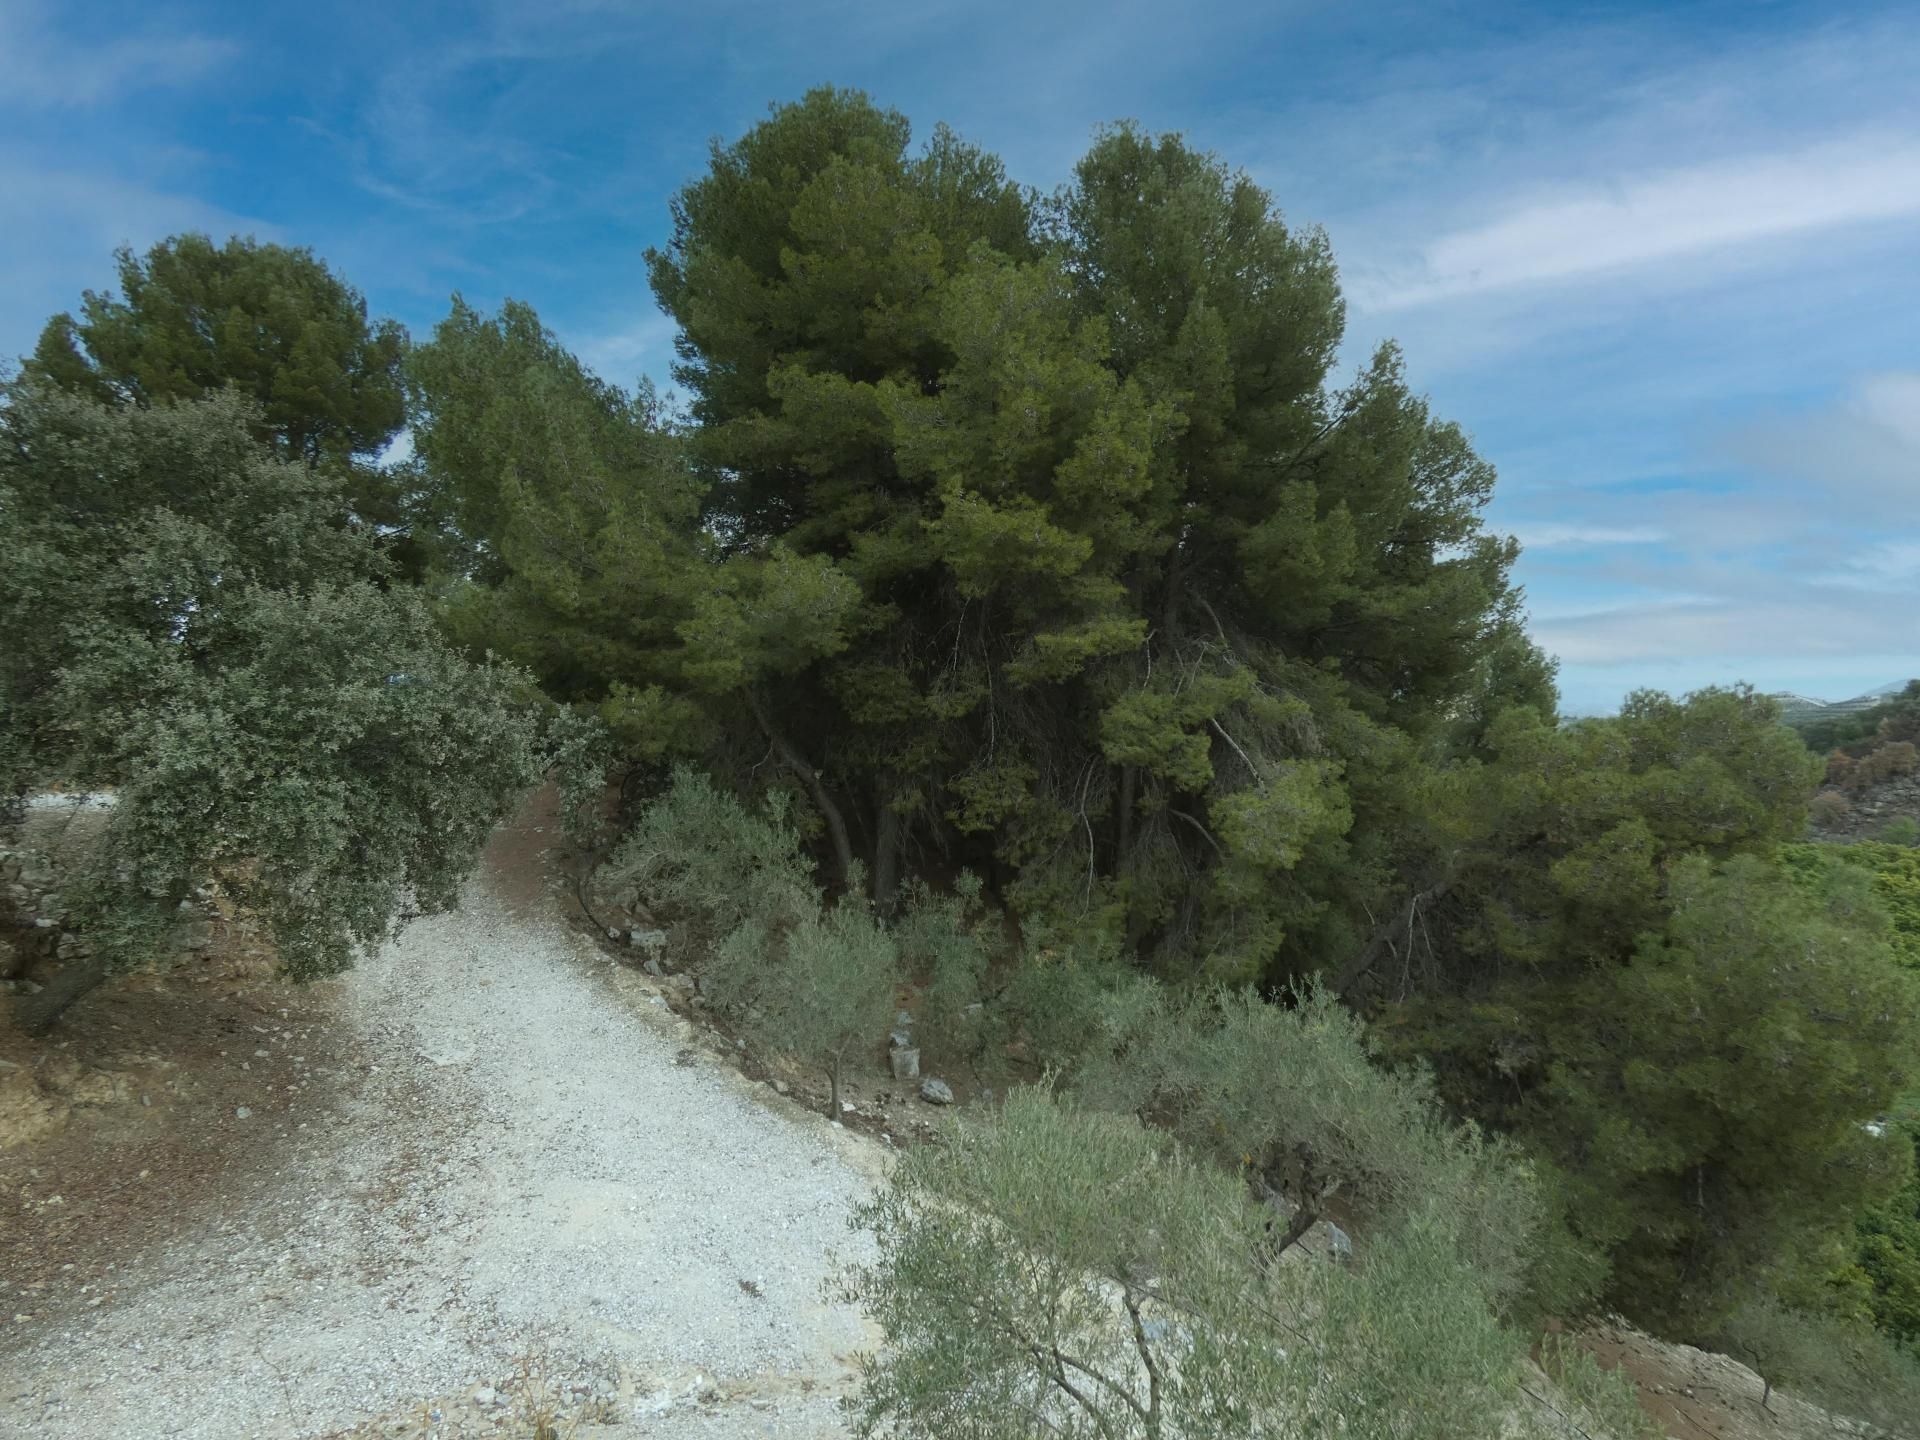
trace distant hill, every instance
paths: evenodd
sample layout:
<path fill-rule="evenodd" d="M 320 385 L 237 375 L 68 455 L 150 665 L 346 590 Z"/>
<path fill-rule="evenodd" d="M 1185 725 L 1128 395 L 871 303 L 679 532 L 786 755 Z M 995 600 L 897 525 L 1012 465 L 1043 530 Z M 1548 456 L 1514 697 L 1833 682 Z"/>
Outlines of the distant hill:
<path fill-rule="evenodd" d="M 1780 703 L 1782 720 L 1787 724 L 1798 727 L 1817 721 L 1837 719 L 1875 707 L 1905 689 L 1906 681 L 1896 681 L 1845 700 L 1829 701 L 1790 692 L 1772 692 L 1770 697 Z"/>

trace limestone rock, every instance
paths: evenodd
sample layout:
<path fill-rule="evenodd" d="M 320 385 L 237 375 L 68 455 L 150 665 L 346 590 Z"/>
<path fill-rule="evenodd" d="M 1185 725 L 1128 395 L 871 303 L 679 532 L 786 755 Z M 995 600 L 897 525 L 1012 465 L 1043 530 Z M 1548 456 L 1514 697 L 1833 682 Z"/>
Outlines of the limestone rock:
<path fill-rule="evenodd" d="M 0 1150 L 26 1143 L 60 1127 L 68 1117 L 71 1105 L 65 1098 L 43 1090 L 30 1070 L 23 1067 L 0 1068 Z"/>

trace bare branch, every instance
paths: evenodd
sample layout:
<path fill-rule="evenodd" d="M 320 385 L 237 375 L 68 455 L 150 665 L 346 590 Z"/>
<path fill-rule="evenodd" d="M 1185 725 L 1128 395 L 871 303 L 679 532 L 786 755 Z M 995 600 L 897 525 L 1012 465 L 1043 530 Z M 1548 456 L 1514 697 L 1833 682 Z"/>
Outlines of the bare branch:
<path fill-rule="evenodd" d="M 1229 744 L 1247 766 L 1256 780 L 1264 787 L 1266 778 L 1260 768 L 1253 762 L 1248 754 L 1221 725 L 1217 719 L 1209 717 L 1208 723 L 1216 733 Z"/>
<path fill-rule="evenodd" d="M 1225 859 L 1225 852 L 1218 842 L 1200 821 L 1182 811 L 1169 807 L 1166 813 L 1176 816 L 1195 828 L 1209 844 L 1221 857 Z"/>
<path fill-rule="evenodd" d="M 1161 1403 L 1162 1376 L 1144 1328 L 1139 1297 L 1129 1288 L 1123 1291 L 1125 1307 L 1130 1318 L 1135 1344 L 1148 1377 L 1149 1395 L 1147 1410 L 1147 1422 L 1150 1428 L 1157 1427 Z"/>

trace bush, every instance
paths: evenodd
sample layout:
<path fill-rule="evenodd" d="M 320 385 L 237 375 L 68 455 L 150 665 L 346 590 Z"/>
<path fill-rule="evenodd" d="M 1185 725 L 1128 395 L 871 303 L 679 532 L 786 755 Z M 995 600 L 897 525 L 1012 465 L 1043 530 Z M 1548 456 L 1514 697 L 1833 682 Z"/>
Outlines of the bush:
<path fill-rule="evenodd" d="M 1815 795 L 1809 804 L 1809 819 L 1815 827 L 1825 829 L 1841 825 L 1852 812 L 1852 804 L 1846 795 L 1837 790 L 1827 789 Z"/>
<path fill-rule="evenodd" d="M 685 767 L 677 767 L 665 794 L 647 806 L 597 877 L 596 888 L 636 900 L 648 908 L 662 907 L 695 924 L 709 940 L 720 941 L 748 922 L 779 932 L 818 912 L 821 897 L 782 794 L 776 792 L 762 809 L 752 810 L 716 788 L 708 776 Z"/>
<path fill-rule="evenodd" d="M 1880 838 L 1884 843 L 1904 847 L 1912 847 L 1920 844 L 1920 820 L 1912 816 L 1900 816 L 1889 822 L 1882 829 Z"/>
<path fill-rule="evenodd" d="M 828 1116 L 839 1119 L 842 1076 L 846 1059 L 864 1046 L 877 1047 L 894 1009 L 899 960 L 894 942 L 860 897 L 850 896 L 823 913 L 817 908 L 782 933 L 756 917 L 741 924 L 714 949 L 707 971 L 709 994 L 761 1045 L 818 1066 L 829 1080 Z"/>
<path fill-rule="evenodd" d="M 1461 1260 L 1460 1228 L 1476 1222 L 1429 1203 L 1373 1237 L 1355 1264 L 1273 1263 L 1263 1242 L 1265 1214 L 1235 1179 L 1126 1117 L 1091 1112 L 1042 1090 L 1015 1091 L 995 1123 L 960 1123 L 947 1146 L 915 1149 L 854 1220 L 875 1235 L 877 1259 L 847 1272 L 847 1293 L 879 1322 L 888 1344 L 862 1360 L 862 1387 L 852 1406 L 856 1434 L 1020 1440 L 1042 1432 L 1081 1438 L 1364 1435 L 1389 1440 L 1436 1440 L 1501 1434 L 1517 1397 L 1518 1344 L 1494 1322 L 1476 1273 Z"/>
<path fill-rule="evenodd" d="M 993 1034 L 982 1003 L 990 966 L 1005 947 L 1000 931 L 1002 916 L 983 902 L 981 880 L 969 872 L 960 874 L 952 894 L 941 895 L 916 876 L 904 886 L 904 903 L 895 931 L 904 968 L 924 985 L 915 1036 L 919 1048 L 938 1059 L 979 1063 Z"/>
<path fill-rule="evenodd" d="M 756 812 L 715 788 L 708 777 L 683 767 L 675 771 L 667 792 L 646 807 L 603 871 L 602 881 L 650 905 L 662 905 L 695 924 L 712 943 L 705 969 L 707 993 L 758 1045 L 818 1066 L 830 1082 L 829 1114 L 838 1119 L 844 1062 L 863 1045 L 877 1046 L 893 1010 L 900 965 L 896 944 L 860 896 L 858 876 L 847 899 L 826 910 L 781 795 Z"/>
<path fill-rule="evenodd" d="M 1910 1096 L 1888 1121 L 1880 1122 L 1886 1143 L 1905 1146 L 1916 1161 L 1905 1186 L 1888 1200 L 1859 1217 L 1855 1226 L 1856 1249 L 1850 1269 L 1839 1279 L 1842 1285 L 1858 1288 L 1861 1314 L 1883 1333 L 1920 1357 L 1920 1101 Z"/>
<path fill-rule="evenodd" d="M 1015 964 L 989 1021 L 1004 1039 L 1021 1043 L 1032 1062 L 1047 1073 L 1075 1079 L 1125 1066 L 1127 1058 L 1160 1019 L 1165 996 L 1159 983 L 1131 968 L 1102 937 L 1085 944 L 1031 947 Z"/>
<path fill-rule="evenodd" d="M 1424 1073 L 1393 1073 L 1372 1063 L 1362 1023 L 1325 992 L 1309 986 L 1283 1006 L 1248 992 L 1221 992 L 1156 1014 L 1132 1053 L 1089 1083 L 1112 1102 L 1164 1122 L 1189 1146 L 1246 1175 L 1256 1194 L 1283 1199 L 1291 1218 L 1276 1240 L 1280 1251 L 1301 1238 L 1337 1197 L 1346 1211 L 1388 1228 L 1409 1223 L 1432 1204 L 1462 1219 L 1457 1238 L 1488 1295 L 1503 1307 L 1520 1305 L 1548 1213 L 1529 1169 L 1507 1145 L 1447 1120 Z"/>
<path fill-rule="evenodd" d="M 1711 1339 L 1715 1347 L 1746 1361 L 1769 1383 L 1832 1412 L 1876 1425 L 1893 1435 L 1915 1436 L 1915 1419 L 1920 1416 L 1920 1359 L 1866 1326 L 1833 1317 L 1789 1309 L 1768 1298 L 1755 1298 L 1738 1307 Z"/>

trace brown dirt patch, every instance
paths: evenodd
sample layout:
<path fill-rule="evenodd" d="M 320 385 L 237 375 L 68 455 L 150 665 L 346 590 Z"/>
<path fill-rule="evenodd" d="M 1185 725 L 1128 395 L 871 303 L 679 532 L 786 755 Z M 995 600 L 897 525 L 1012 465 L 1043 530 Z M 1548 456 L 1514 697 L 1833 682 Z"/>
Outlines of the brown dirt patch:
<path fill-rule="evenodd" d="M 1672 1440 L 1830 1440 L 1835 1435 L 1870 1433 L 1776 1390 L 1770 1393 L 1759 1375 L 1730 1357 L 1665 1342 L 1621 1324 L 1596 1326 L 1579 1335 L 1580 1342 L 1605 1369 L 1623 1368 L 1637 1385 L 1642 1407 Z"/>
<path fill-rule="evenodd" d="M 112 1289 L 116 1271 L 141 1253 L 203 1223 L 209 1213 L 247 1203 L 254 1176 L 307 1129 L 323 1127 L 353 1063 L 341 1052 L 325 1010 L 326 985 L 301 989 L 274 979 L 257 946 L 231 933 L 207 953 L 165 971 L 124 976 L 79 1001 L 46 1039 L 29 1040 L 0 1013 L 0 1079 L 30 1123 L 0 1137 L 0 1322 L 24 1325 L 58 1310 L 100 1303 Z"/>

